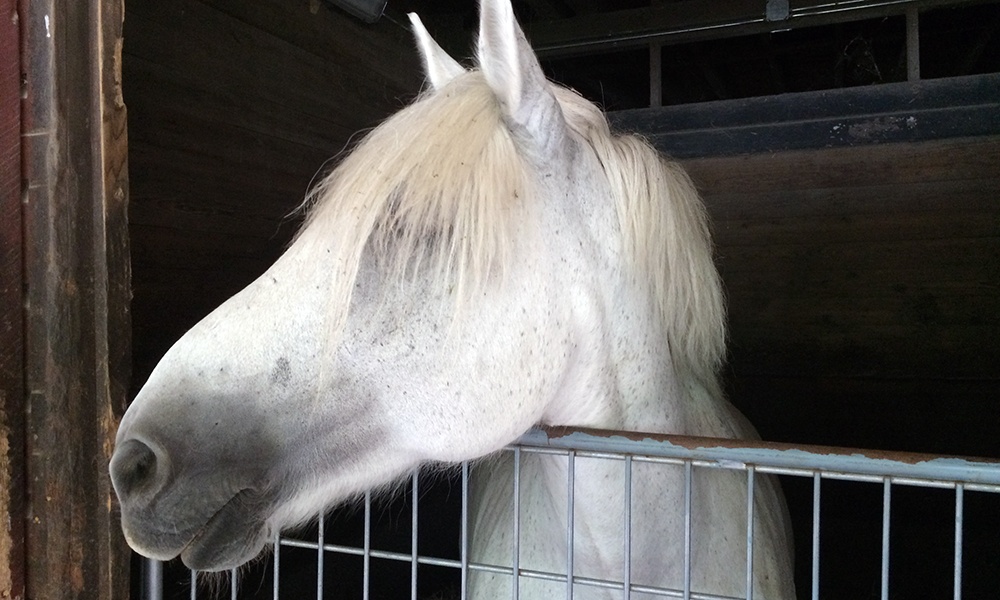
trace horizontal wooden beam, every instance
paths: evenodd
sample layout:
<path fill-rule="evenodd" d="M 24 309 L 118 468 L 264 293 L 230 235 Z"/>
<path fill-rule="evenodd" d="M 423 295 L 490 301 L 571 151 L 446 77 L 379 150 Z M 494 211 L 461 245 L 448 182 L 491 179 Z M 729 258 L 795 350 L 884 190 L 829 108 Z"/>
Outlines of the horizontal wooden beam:
<path fill-rule="evenodd" d="M 642 134 L 663 152 L 679 158 L 717 156 L 816 148 L 826 148 L 1000 134 L 1000 73 L 974 76 L 788 94 L 669 107 L 627 110 L 608 114 L 612 125 L 618 130 Z"/>
<path fill-rule="evenodd" d="M 806 27 L 901 15 L 911 6 L 921 10 L 969 3 L 969 0 L 870 0 L 832 3 L 828 0 L 800 0 L 792 2 L 786 20 L 768 20 L 765 0 L 684 0 L 649 7 L 583 15 L 568 19 L 535 22 L 528 25 L 529 37 L 539 57 L 549 58 L 610 52 L 654 44 L 672 44 L 702 40 L 726 38 Z"/>

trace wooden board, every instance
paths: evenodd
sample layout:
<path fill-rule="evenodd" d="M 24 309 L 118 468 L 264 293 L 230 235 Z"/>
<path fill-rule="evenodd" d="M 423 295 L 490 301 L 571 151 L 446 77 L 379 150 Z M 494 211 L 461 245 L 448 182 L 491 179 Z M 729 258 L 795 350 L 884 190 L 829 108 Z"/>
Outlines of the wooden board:
<path fill-rule="evenodd" d="M 22 204 L 24 312 L 24 402 L 25 512 L 7 516 L 25 525 L 25 596 L 30 598 L 123 600 L 128 597 L 129 554 L 115 513 L 108 466 L 119 419 L 123 412 L 130 364 L 128 248 L 126 222 L 127 186 L 125 113 L 120 94 L 121 1 L 111 0 L 91 3 L 22 4 L 19 14 L 23 32 L 22 147 Z"/>
<path fill-rule="evenodd" d="M 662 151 L 677 158 L 730 155 L 832 147 L 861 146 L 1000 134 L 1000 74 L 981 75 L 784 94 L 677 106 L 619 111 L 610 115 L 611 123 L 620 130 L 641 133 Z"/>
<path fill-rule="evenodd" d="M 894 449 L 996 455 L 994 420 L 986 416 L 1000 408 L 1000 240 L 1000 136 L 694 159 L 683 161 L 702 192 L 711 213 L 719 263 L 728 295 L 730 323 L 730 382 L 733 398 L 771 438 L 789 441 L 853 445 Z M 937 428 L 937 437 L 916 433 Z"/>
<path fill-rule="evenodd" d="M 23 351 L 24 353 L 22 266 L 20 121 L 20 37 L 17 23 L 9 19 L 0 19 L 0 515 L 7 515 L 7 526 L 0 529 L 0 598 L 19 598 L 24 596 L 25 562 L 24 526 L 25 502 Z M 16 4 L 13 0 L 0 0 L 0 14 L 16 14 Z"/>

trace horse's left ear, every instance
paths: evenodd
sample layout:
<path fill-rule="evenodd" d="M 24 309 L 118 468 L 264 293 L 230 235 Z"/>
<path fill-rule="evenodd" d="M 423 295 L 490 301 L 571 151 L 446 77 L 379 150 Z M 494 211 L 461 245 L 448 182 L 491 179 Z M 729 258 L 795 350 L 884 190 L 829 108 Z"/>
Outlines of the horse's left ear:
<path fill-rule="evenodd" d="M 456 77 L 466 72 L 464 67 L 443 50 L 431 36 L 424 26 L 416 13 L 409 13 L 408 16 L 411 22 L 413 30 L 424 65 L 426 77 L 434 90 L 439 90 Z"/>
<path fill-rule="evenodd" d="M 549 156 L 563 147 L 568 137 L 568 130 L 562 110 L 555 97 L 536 57 L 514 16 L 510 0 L 482 0 L 480 10 L 480 29 L 478 41 L 478 61 L 484 77 L 500 102 L 509 124 L 516 134 L 525 134 L 540 156 Z"/>

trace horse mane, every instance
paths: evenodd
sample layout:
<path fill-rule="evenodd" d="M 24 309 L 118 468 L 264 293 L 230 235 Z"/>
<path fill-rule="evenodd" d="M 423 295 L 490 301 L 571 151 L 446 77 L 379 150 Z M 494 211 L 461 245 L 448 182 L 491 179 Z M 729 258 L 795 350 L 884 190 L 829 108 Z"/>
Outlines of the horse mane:
<path fill-rule="evenodd" d="M 432 273 L 431 285 L 454 291 L 457 303 L 480 287 L 494 274 L 504 272 L 509 264 L 519 213 L 530 194 L 531 177 L 503 120 L 496 98 L 479 72 L 471 72 L 455 78 L 444 90 L 423 93 L 417 100 L 372 130 L 310 194 L 305 204 L 311 207 L 297 239 L 328 245 L 333 239 L 336 268 L 332 307 L 346 311 L 364 250 L 369 247 L 388 281 L 402 282 L 418 273 Z M 331 325 L 336 329 L 343 324 L 345 314 L 338 314 Z"/>
<path fill-rule="evenodd" d="M 431 284 L 454 291 L 458 303 L 509 267 L 519 224 L 533 196 L 531 170 L 520 155 L 492 90 L 477 70 L 459 76 L 441 90 L 426 93 L 371 131 L 311 193 L 306 202 L 311 208 L 297 239 L 334 247 L 332 302 L 335 311 L 331 326 L 338 331 L 343 324 L 364 251 L 370 249 L 388 281 L 404 281 L 418 272 L 431 274 Z M 646 141 L 636 136 L 613 134 L 599 108 L 566 88 L 552 86 L 570 128 L 592 146 L 607 174 L 616 203 L 626 256 L 630 258 L 636 283 L 649 286 L 666 333 L 674 368 L 686 384 L 696 383 L 717 398 L 717 373 L 723 359 L 725 338 L 724 309 L 720 280 L 713 263 L 707 216 L 693 183 L 679 165 L 663 159 Z"/>
<path fill-rule="evenodd" d="M 615 198 L 626 256 L 631 260 L 637 283 L 648 285 L 664 327 L 674 368 L 685 385 L 696 387 L 688 393 L 706 392 L 712 398 L 723 398 L 717 376 L 725 356 L 726 318 L 722 283 L 714 263 L 708 214 L 693 182 L 679 164 L 665 158 L 642 137 L 612 133 L 605 115 L 594 105 L 571 90 L 556 86 L 555 91 L 570 126 L 590 144 L 605 169 Z"/>

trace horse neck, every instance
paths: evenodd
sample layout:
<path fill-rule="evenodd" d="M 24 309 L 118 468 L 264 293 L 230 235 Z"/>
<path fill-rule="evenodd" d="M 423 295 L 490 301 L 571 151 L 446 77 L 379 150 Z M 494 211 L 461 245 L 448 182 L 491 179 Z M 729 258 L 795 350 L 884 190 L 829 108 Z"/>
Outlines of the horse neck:
<path fill-rule="evenodd" d="M 545 424 L 718 437 L 755 437 L 753 429 L 722 395 L 716 381 L 702 381 L 689 371 L 674 364 L 665 327 L 659 321 L 655 306 L 647 300 L 632 278 L 612 272 L 606 276 L 614 283 L 594 292 L 592 297 L 573 300 L 577 307 L 578 329 L 591 332 L 578 346 L 571 368 L 564 374 L 556 409 L 546 414 Z"/>
<path fill-rule="evenodd" d="M 621 422 L 613 424 L 619 429 L 657 433 L 727 438 L 754 439 L 759 436 L 753 426 L 725 397 L 718 381 L 714 379 L 706 381 L 695 374 L 674 364 L 669 351 L 665 335 L 655 327 L 647 327 L 640 333 L 623 326 L 616 333 L 620 350 L 615 358 L 619 395 L 615 400 L 620 407 Z"/>

